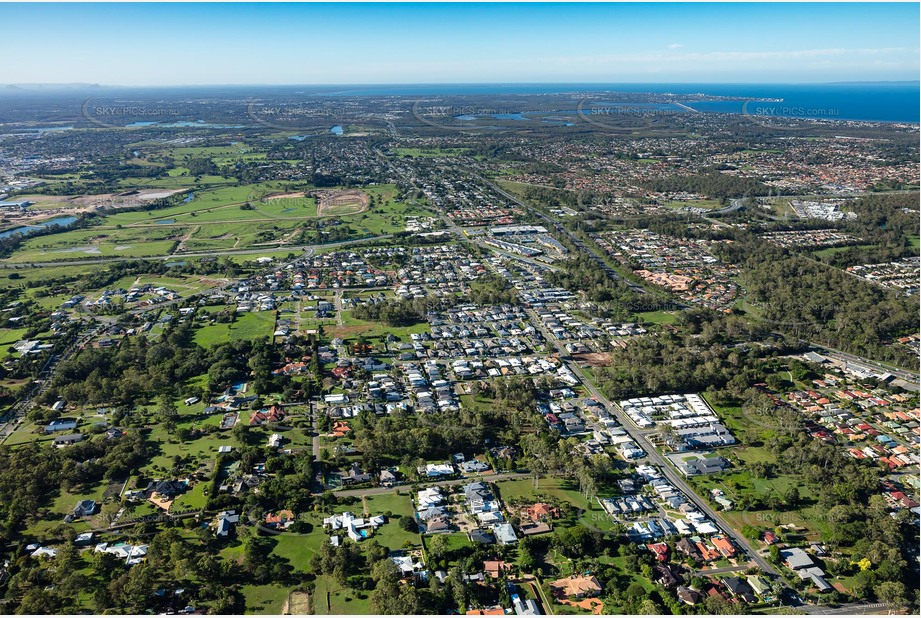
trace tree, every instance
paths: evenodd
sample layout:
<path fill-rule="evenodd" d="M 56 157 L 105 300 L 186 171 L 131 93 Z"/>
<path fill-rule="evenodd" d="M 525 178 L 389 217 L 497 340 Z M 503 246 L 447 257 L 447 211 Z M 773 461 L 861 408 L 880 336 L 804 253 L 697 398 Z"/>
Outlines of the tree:
<path fill-rule="evenodd" d="M 431 559 L 437 562 L 444 558 L 448 548 L 448 543 L 447 538 L 443 535 L 436 535 L 431 537 L 428 544 L 428 553 Z"/>
<path fill-rule="evenodd" d="M 639 609 L 637 613 L 643 615 L 658 615 L 662 614 L 662 609 L 652 600 L 647 598 L 643 600 L 640 604 Z"/>
<path fill-rule="evenodd" d="M 373 564 L 371 576 L 375 584 L 375 588 L 370 597 L 372 607 L 375 613 L 382 615 L 389 615 L 406 613 L 402 611 L 400 584 L 401 575 L 396 565 L 389 558 Z"/>
<path fill-rule="evenodd" d="M 704 606 L 707 613 L 715 615 L 727 614 L 731 614 L 735 613 L 734 608 L 727 603 L 726 600 L 721 597 L 715 596 L 708 596 L 704 602 Z"/>
<path fill-rule="evenodd" d="M 527 573 L 533 571 L 537 565 L 537 559 L 534 554 L 535 539 L 532 537 L 524 537 L 519 543 L 518 549 L 519 551 L 519 563 L 523 572 Z"/>
<path fill-rule="evenodd" d="M 742 527 L 741 531 L 743 535 L 746 538 L 751 541 L 757 541 L 760 539 L 761 533 L 760 529 L 756 527 L 749 524 L 747 524 Z"/>
<path fill-rule="evenodd" d="M 468 593 L 467 588 L 463 580 L 463 571 L 458 567 L 453 567 L 448 573 L 444 592 L 446 604 L 453 600 L 454 607 L 457 611 L 463 613 L 467 607 L 468 599 Z"/>
<path fill-rule="evenodd" d="M 415 520 L 414 516 L 410 515 L 405 515 L 400 518 L 399 524 L 401 528 L 405 531 L 413 533 L 419 533 L 419 525 Z"/>
<path fill-rule="evenodd" d="M 365 545 L 365 552 L 368 562 L 374 564 L 387 558 L 388 553 L 388 549 L 380 544 L 376 539 L 370 539 Z"/>
<path fill-rule="evenodd" d="M 645 596 L 646 592 L 644 587 L 637 582 L 632 582 L 627 588 L 624 593 L 627 598 L 636 599 Z"/>
<path fill-rule="evenodd" d="M 175 419 L 178 414 L 177 408 L 171 397 L 165 393 L 160 395 L 157 411 L 158 418 L 161 422 L 165 422 L 171 419 Z"/>
<path fill-rule="evenodd" d="M 771 562 L 776 564 L 780 564 L 781 560 L 780 551 L 779 547 L 776 545 L 771 545 L 769 549 L 769 555 Z"/>
<path fill-rule="evenodd" d="M 895 610 L 904 608 L 908 606 L 909 602 L 905 585 L 901 582 L 895 581 L 885 581 L 873 588 L 877 598 L 887 604 L 890 609 Z"/>

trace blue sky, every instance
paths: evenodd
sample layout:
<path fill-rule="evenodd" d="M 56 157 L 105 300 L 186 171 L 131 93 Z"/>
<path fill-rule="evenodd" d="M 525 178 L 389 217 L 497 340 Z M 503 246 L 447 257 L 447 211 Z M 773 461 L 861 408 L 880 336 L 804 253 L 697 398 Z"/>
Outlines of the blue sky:
<path fill-rule="evenodd" d="M 0 4 L 0 21 L 4 26 L 4 56 L 0 63 L 0 83 L 50 83 L 83 82 L 117 85 L 262 84 L 511 83 L 530 82 L 720 82 L 725 83 L 917 80 L 919 76 L 919 4 L 886 4 L 411 4 Z"/>

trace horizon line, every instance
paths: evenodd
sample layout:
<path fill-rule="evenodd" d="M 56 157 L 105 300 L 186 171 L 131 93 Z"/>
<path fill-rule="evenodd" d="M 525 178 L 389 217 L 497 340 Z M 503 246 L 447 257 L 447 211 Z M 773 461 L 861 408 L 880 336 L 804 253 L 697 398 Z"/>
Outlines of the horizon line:
<path fill-rule="evenodd" d="M 818 81 L 648 81 L 563 81 L 481 82 L 477 81 L 455 82 L 370 82 L 338 83 L 248 83 L 243 82 L 231 83 L 147 84 L 104 84 L 89 82 L 22 82 L 0 83 L 0 87 L 10 88 L 25 87 L 73 87 L 108 88 L 176 88 L 199 87 L 330 87 L 405 86 L 557 86 L 662 85 L 830 85 L 853 84 L 921 84 L 919 79 L 907 79 L 903 80 L 842 80 L 822 82 Z"/>

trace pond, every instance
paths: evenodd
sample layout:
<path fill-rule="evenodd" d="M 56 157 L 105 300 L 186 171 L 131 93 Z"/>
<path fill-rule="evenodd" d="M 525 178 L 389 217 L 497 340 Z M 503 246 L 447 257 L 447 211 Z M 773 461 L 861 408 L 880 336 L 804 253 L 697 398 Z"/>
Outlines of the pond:
<path fill-rule="evenodd" d="M 48 227 L 55 226 L 60 226 L 65 227 L 71 225 L 77 221 L 77 218 L 73 216 L 60 216 L 49 220 L 31 225 L 17 227 L 6 231 L 0 232 L 0 239 L 19 234 L 25 236 Z"/>

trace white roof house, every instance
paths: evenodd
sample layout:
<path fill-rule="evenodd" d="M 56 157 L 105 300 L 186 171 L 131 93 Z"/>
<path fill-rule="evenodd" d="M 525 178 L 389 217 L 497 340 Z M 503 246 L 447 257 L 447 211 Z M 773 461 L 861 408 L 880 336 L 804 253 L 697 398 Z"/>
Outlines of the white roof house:
<path fill-rule="evenodd" d="M 362 535 L 362 530 L 369 528 L 375 529 L 384 524 L 386 520 L 383 516 L 375 516 L 368 518 L 357 518 L 349 512 L 340 513 L 323 519 L 324 526 L 328 526 L 332 530 L 345 530 L 348 536 L 355 542 L 359 542 L 366 538 L 367 534 Z"/>

